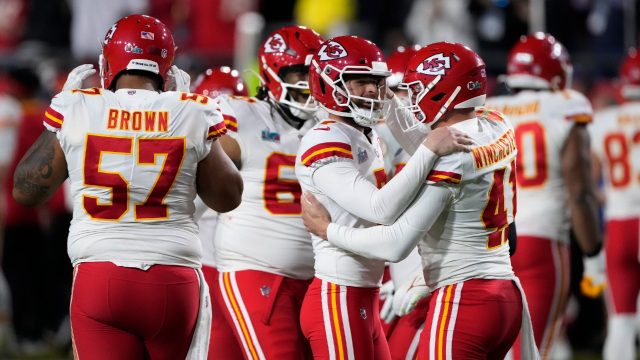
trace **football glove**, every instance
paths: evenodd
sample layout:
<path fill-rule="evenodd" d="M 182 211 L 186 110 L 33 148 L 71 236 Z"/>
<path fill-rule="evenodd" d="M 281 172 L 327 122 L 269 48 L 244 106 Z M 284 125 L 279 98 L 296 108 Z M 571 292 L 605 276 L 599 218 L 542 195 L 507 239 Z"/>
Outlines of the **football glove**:
<path fill-rule="evenodd" d="M 83 64 L 73 69 L 69 74 L 63 86 L 62 90 L 65 91 L 82 88 L 82 84 L 85 79 L 92 75 L 96 73 L 96 70 L 94 69 L 92 64 Z"/>
<path fill-rule="evenodd" d="M 380 293 L 379 295 L 381 300 L 385 300 L 380 310 L 380 319 L 388 324 L 392 322 L 395 317 L 395 314 L 393 310 L 394 291 L 395 289 L 393 281 L 389 280 L 383 284 L 380 288 Z"/>
<path fill-rule="evenodd" d="M 580 284 L 582 294 L 591 298 L 597 298 L 601 296 L 606 286 L 604 250 L 603 249 L 598 255 L 590 257 L 584 257 L 583 260 L 584 266 L 583 277 Z"/>
<path fill-rule="evenodd" d="M 415 277 L 404 283 L 396 289 L 393 301 L 393 306 L 395 314 L 401 317 L 411 312 L 420 300 L 428 296 L 430 292 L 426 285 L 422 271 L 420 271 Z"/>
<path fill-rule="evenodd" d="M 180 69 L 176 65 L 172 65 L 168 72 L 165 86 L 165 90 L 167 91 L 190 92 L 190 75 L 186 72 Z"/>

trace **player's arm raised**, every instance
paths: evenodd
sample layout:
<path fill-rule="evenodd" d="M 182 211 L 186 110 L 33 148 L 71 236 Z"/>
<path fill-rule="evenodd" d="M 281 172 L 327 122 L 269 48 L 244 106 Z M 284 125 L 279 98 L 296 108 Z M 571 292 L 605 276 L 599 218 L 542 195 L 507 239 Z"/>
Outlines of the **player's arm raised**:
<path fill-rule="evenodd" d="M 589 135 L 585 124 L 575 124 L 569 134 L 562 152 L 562 171 L 568 191 L 571 222 L 578 243 L 584 254 L 591 255 L 598 252 L 602 243 L 597 210 L 597 192 L 595 184 L 592 178 L 592 171 Z"/>
<path fill-rule="evenodd" d="M 44 130 L 40 136 L 23 157 L 19 163 L 14 173 L 13 197 L 19 203 L 26 206 L 34 206 L 42 203 L 47 200 L 64 181 L 68 176 L 66 160 L 62 149 L 54 133 L 46 130 Z"/>
<path fill-rule="evenodd" d="M 207 157 L 198 163 L 197 178 L 197 190 L 198 194 L 208 207 L 218 212 L 227 212 L 236 208 L 240 203 L 243 190 L 243 181 L 238 170 L 230 158 L 226 155 L 218 141 L 214 141 L 211 146 L 211 150 Z"/>

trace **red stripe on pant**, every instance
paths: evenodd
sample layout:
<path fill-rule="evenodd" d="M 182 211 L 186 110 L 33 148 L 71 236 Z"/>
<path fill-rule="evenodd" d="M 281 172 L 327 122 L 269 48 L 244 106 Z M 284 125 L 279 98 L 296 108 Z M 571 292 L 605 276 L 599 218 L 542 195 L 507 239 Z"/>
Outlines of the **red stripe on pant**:
<path fill-rule="evenodd" d="M 217 359 L 236 360 L 240 360 L 244 359 L 242 350 L 238 344 L 234 335 L 234 331 L 225 318 L 224 312 L 219 310 L 224 308 L 224 303 L 221 296 L 219 286 L 219 273 L 217 268 L 203 265 L 202 270 L 206 281 L 209 287 L 210 296 L 212 305 L 212 320 L 210 340 L 208 355 L 209 360 Z"/>
<path fill-rule="evenodd" d="M 503 359 L 519 333 L 522 317 L 522 298 L 516 285 L 510 280 L 495 280 L 474 279 L 437 289 L 431 298 L 425 326 L 419 346 L 419 359 Z"/>
<path fill-rule="evenodd" d="M 362 288 L 340 285 L 315 278 L 305 296 L 300 320 L 304 335 L 310 342 L 314 359 L 390 359 L 388 346 L 380 323 L 377 288 Z"/>
<path fill-rule="evenodd" d="M 299 280 L 255 270 L 246 270 L 233 272 L 221 272 L 215 296 L 222 300 L 218 304 L 218 308 L 213 310 L 224 314 L 227 326 L 231 328 L 237 345 L 242 349 L 242 354 L 245 359 L 296 359 L 310 356 L 310 350 L 299 327 L 300 308 L 310 280 Z M 227 359 L 220 354 L 216 352 L 216 359 Z"/>
<path fill-rule="evenodd" d="M 70 312 L 73 339 L 75 348 L 75 356 L 80 359 L 141 359 L 147 357 L 154 359 L 184 359 L 190 346 L 199 310 L 199 282 L 195 269 L 179 266 L 156 265 L 145 271 L 138 269 L 117 266 L 109 262 L 89 262 L 76 265 Z"/>

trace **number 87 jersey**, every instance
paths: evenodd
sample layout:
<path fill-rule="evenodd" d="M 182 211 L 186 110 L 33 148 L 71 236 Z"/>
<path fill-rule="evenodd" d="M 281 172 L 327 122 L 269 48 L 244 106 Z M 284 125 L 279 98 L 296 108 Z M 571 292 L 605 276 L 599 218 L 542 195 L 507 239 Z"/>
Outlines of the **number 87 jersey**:
<path fill-rule="evenodd" d="M 589 129 L 592 140 L 592 149 L 602 164 L 606 202 L 605 215 L 606 219 L 622 220 L 632 218 L 637 218 L 640 214 L 640 103 L 632 102 L 597 112 L 592 125 Z"/>
<path fill-rule="evenodd" d="M 201 254 L 197 227 L 193 219 L 197 164 L 209 154 L 211 141 L 226 132 L 222 115 L 214 102 L 205 97 L 193 94 L 170 92 L 161 93 L 135 89 L 122 89 L 115 92 L 95 88 L 63 92 L 54 97 L 45 114 L 44 123 L 47 129 L 56 133 L 67 162 L 74 209 L 68 242 L 69 256 L 74 264 L 85 261 L 111 261 L 117 264 L 142 268 L 155 264 L 172 264 L 199 267 Z"/>

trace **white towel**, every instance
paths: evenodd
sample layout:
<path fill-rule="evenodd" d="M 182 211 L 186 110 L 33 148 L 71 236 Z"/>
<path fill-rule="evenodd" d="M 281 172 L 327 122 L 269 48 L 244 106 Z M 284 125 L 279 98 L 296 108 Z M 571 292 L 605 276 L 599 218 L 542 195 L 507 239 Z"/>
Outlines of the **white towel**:
<path fill-rule="evenodd" d="M 540 359 L 539 353 L 535 341 L 528 305 L 524 291 L 517 276 L 514 275 L 513 280 L 521 294 L 523 306 L 523 310 L 520 334 L 520 344 L 521 360 L 536 360 Z"/>
<path fill-rule="evenodd" d="M 200 287 L 200 303 L 198 316 L 191 344 L 185 360 L 206 360 L 207 358 L 210 338 L 212 315 L 211 303 L 208 286 L 204 278 L 203 272 L 199 267 L 193 270 L 195 270 L 198 276 Z"/>

